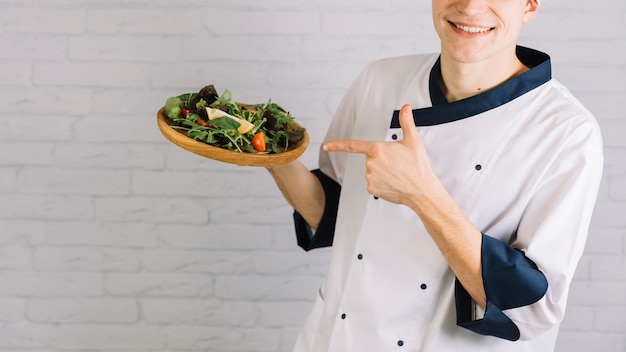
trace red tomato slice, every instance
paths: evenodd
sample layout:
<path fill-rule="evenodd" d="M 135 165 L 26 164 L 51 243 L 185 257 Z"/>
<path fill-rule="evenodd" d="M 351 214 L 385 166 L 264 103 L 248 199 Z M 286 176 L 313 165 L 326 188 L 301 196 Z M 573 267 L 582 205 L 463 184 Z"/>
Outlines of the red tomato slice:
<path fill-rule="evenodd" d="M 255 134 L 252 140 L 252 144 L 254 148 L 257 152 L 265 152 L 266 148 L 266 144 L 265 133 L 262 131 Z"/>

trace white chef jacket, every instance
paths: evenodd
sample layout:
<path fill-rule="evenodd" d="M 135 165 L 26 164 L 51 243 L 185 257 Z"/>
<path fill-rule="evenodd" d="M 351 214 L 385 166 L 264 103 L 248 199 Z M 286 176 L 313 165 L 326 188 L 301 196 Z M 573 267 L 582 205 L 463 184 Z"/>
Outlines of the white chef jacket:
<path fill-rule="evenodd" d="M 481 312 L 457 280 L 416 214 L 407 207 L 375 198 L 366 192 L 364 155 L 320 152 L 320 169 L 313 171 L 325 188 L 327 205 L 321 222 L 314 234 L 297 211 L 294 215 L 299 245 L 306 250 L 332 245 L 329 272 L 294 347 L 295 352 L 400 351 L 431 352 L 552 351 L 566 304 L 569 286 L 582 253 L 601 177 L 603 160 L 601 134 L 595 118 L 551 74 L 549 55 L 527 48 L 517 47 L 517 56 L 532 69 L 495 88 L 464 100 L 448 103 L 439 84 L 440 70 L 438 55 L 414 55 L 380 60 L 369 65 L 349 88 L 333 119 L 325 140 L 350 139 L 392 142 L 403 137 L 397 118 L 400 107 L 407 102 L 412 105 L 416 127 L 423 139 L 433 170 L 461 209 L 483 233 L 482 262 L 487 308 Z"/>

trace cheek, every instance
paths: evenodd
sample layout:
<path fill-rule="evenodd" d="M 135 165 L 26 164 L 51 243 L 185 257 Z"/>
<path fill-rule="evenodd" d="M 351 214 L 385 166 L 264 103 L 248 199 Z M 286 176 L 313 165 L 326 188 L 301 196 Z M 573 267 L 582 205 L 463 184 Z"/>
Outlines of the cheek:
<path fill-rule="evenodd" d="M 511 11 L 506 13 L 502 13 L 500 17 L 501 21 L 505 26 L 507 35 L 517 35 L 519 34 L 524 23 L 524 17 L 518 8 L 514 8 L 516 9 L 511 9 Z"/>
<path fill-rule="evenodd" d="M 437 35 L 441 38 L 443 31 L 443 26 L 447 26 L 447 22 L 446 22 L 442 20 L 442 16 L 438 15 L 437 13 L 433 11 L 432 18 L 433 26 Z"/>
<path fill-rule="evenodd" d="M 509 35 L 512 35 L 517 37 L 520 33 L 523 25 L 523 20 L 522 22 L 519 18 L 514 21 L 510 22 L 509 23 L 507 31 Z"/>

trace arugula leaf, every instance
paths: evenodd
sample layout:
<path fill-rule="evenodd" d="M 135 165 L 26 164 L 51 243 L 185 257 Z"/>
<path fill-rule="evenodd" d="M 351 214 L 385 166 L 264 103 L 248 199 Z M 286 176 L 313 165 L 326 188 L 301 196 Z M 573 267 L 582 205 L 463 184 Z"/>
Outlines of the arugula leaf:
<path fill-rule="evenodd" d="M 230 130 L 236 130 L 240 127 L 240 123 L 230 118 L 226 117 L 220 117 L 214 119 L 207 122 L 208 124 L 217 128 L 229 131 Z"/>
<path fill-rule="evenodd" d="M 227 88 L 220 97 L 219 97 L 209 106 L 214 108 L 218 108 L 236 117 L 240 117 L 241 113 L 241 110 L 237 103 L 233 100 L 231 92 Z"/>
<path fill-rule="evenodd" d="M 208 138 L 212 136 L 211 135 L 205 128 L 204 130 L 196 127 L 192 127 L 188 132 L 188 136 L 196 140 L 202 141 L 202 142 L 210 144 L 212 139 Z"/>
<path fill-rule="evenodd" d="M 284 130 L 280 130 L 275 133 L 271 140 L 271 143 L 272 149 L 274 153 L 278 153 L 289 150 L 288 149 L 288 134 Z M 280 146 L 282 141 L 285 141 L 285 146 L 284 151 Z"/>
<path fill-rule="evenodd" d="M 290 113 L 285 110 L 280 106 L 278 104 L 274 103 L 270 99 L 265 106 L 265 110 L 268 114 L 276 119 L 276 123 L 275 124 L 278 128 L 282 127 L 286 125 L 292 125 L 294 122 L 294 120 Z"/>
<path fill-rule="evenodd" d="M 191 104 L 191 100 L 197 96 L 199 94 L 197 93 L 185 93 L 178 96 L 176 97 L 179 98 L 183 103 L 183 107 L 185 107 L 189 108 Z"/>

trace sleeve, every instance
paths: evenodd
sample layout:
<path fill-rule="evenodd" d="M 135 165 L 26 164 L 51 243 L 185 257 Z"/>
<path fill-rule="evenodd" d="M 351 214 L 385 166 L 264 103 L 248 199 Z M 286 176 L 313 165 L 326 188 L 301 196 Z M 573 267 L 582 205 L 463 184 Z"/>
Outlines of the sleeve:
<path fill-rule="evenodd" d="M 487 305 L 481 320 L 475 320 L 475 315 L 472 308 L 474 303 L 471 297 L 458 281 L 455 282 L 455 289 L 457 313 L 457 322 L 461 326 L 483 335 L 491 335 L 513 341 L 520 339 L 520 332 L 516 325 L 502 311 L 525 306 L 538 302 L 546 293 L 548 286 L 546 278 L 533 261 L 527 258 L 521 250 L 515 249 L 501 241 L 482 234 L 482 267 L 483 279 L 487 300 Z"/>
<path fill-rule="evenodd" d="M 372 66 L 368 65 L 358 76 L 351 85 L 346 92 L 338 106 L 324 138 L 324 142 L 335 140 L 353 139 L 354 128 L 357 123 L 357 116 L 363 115 L 358 109 L 363 106 L 361 100 L 366 94 L 363 88 L 368 86 L 369 78 L 369 73 Z M 348 153 L 330 153 L 320 150 L 319 159 L 319 169 L 326 175 L 339 184 L 343 184 L 343 180 L 347 162 L 349 157 Z"/>
<path fill-rule="evenodd" d="M 297 211 L 294 212 L 294 223 L 298 246 L 307 251 L 313 249 L 331 246 L 333 241 L 341 186 L 336 182 L 318 169 L 311 172 L 320 180 L 324 191 L 326 202 L 324 211 L 318 227 L 313 234 L 311 227 Z"/>
<path fill-rule="evenodd" d="M 330 153 L 320 150 L 319 161 L 319 169 L 311 171 L 320 181 L 323 187 L 326 199 L 326 204 L 323 215 L 318 228 L 314 231 L 298 212 L 294 212 L 293 216 L 298 246 L 307 251 L 312 249 L 331 246 L 333 241 L 343 177 L 348 157 L 347 153 Z M 361 87 L 365 86 L 368 65 L 359 75 L 351 85 L 342 99 L 336 111 L 323 141 L 345 139 L 351 139 L 357 114 L 358 99 L 362 96 Z"/>
<path fill-rule="evenodd" d="M 575 130 L 541 179 L 526 208 L 517 230 L 508 244 L 483 234 L 482 249 L 482 273 L 487 302 L 483 317 L 478 319 L 474 313 L 475 303 L 457 280 L 455 288 L 455 295 L 458 325 L 483 335 L 490 335 L 509 340 L 528 340 L 540 335 L 558 325 L 563 318 L 569 289 L 578 261 L 582 255 L 601 178 L 603 161 L 601 137 L 597 125 L 589 123 Z"/>

